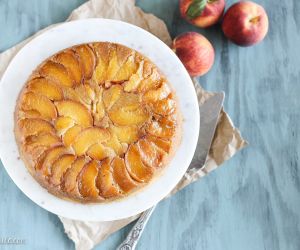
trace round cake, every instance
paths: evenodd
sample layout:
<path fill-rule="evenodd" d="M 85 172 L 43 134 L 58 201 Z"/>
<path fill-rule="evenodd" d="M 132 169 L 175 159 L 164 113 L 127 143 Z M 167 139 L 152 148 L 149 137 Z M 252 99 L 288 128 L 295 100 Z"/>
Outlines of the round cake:
<path fill-rule="evenodd" d="M 15 109 L 15 133 L 20 155 L 31 175 L 48 191 L 57 196 L 82 202 L 101 202 L 122 197 L 140 189 L 152 180 L 165 168 L 172 157 L 179 143 L 181 132 L 181 117 L 175 94 L 168 82 L 157 67 L 147 58 L 136 51 L 122 45 L 108 42 L 97 42 L 78 45 L 59 52 L 47 59 L 32 73 L 21 92 Z"/>

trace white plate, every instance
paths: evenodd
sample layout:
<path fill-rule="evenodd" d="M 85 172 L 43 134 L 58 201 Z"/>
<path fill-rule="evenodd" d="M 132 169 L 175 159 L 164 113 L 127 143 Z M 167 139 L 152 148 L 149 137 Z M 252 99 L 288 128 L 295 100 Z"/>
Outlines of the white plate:
<path fill-rule="evenodd" d="M 62 24 L 49 30 L 35 38 L 21 49 L 11 62 L 2 78 L 0 86 L 0 157 L 8 173 L 17 186 L 34 202 L 45 209 L 60 216 L 78 220 L 93 221 L 104 221 L 115 220 L 132 216 L 145 210 L 157 203 L 171 191 L 183 176 L 191 161 L 196 147 L 199 131 L 200 114 L 196 94 L 191 80 L 183 65 L 169 47 L 153 35 L 138 27 L 119 21 L 104 19 L 85 19 Z M 176 154 L 164 173 L 141 191 L 121 200 L 104 204 L 81 204 L 64 200 L 50 194 L 36 182 L 29 173 L 20 159 L 13 131 L 14 124 L 13 115 L 17 98 L 20 90 L 33 70 L 44 60 L 58 51 L 77 44 L 95 41 L 106 41 L 119 43 L 136 50 L 148 57 L 157 65 L 166 76 L 168 80 L 174 87 L 179 98 L 180 107 L 184 116 L 182 141 Z"/>

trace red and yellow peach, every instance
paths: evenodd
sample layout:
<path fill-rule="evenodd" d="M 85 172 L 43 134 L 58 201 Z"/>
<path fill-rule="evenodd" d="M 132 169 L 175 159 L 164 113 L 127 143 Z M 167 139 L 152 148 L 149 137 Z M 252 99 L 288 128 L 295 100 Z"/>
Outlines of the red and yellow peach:
<path fill-rule="evenodd" d="M 203 1 L 203 5 L 197 1 L 193 0 L 180 0 L 179 4 L 181 16 L 189 22 L 197 26 L 202 28 L 206 28 L 213 25 L 218 22 L 221 18 L 223 14 L 225 6 L 225 0 L 207 0 Z"/>
<path fill-rule="evenodd" d="M 235 4 L 230 7 L 225 14 L 222 25 L 222 29 L 226 37 L 233 42 L 238 45 L 243 46 L 250 46 L 255 44 L 263 40 L 267 33 L 268 29 L 268 17 L 263 7 L 255 3 L 248 1 L 243 1 Z"/>
<path fill-rule="evenodd" d="M 173 44 L 173 49 L 191 76 L 199 76 L 203 75 L 209 71 L 212 66 L 214 62 L 214 55 L 215 57 L 214 49 L 210 42 L 202 35 L 198 33 L 194 32 L 188 32 L 180 35 L 174 39 Z"/>

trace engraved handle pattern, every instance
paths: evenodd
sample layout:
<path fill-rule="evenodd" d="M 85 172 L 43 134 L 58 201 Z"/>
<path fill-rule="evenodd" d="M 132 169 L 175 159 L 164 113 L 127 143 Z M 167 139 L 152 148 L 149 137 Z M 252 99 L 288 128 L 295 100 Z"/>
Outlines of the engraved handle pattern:
<path fill-rule="evenodd" d="M 151 215 L 155 208 L 155 206 L 152 207 L 144 212 L 142 214 L 129 233 L 124 241 L 118 246 L 117 250 L 134 250 L 136 246 L 149 219 Z"/>

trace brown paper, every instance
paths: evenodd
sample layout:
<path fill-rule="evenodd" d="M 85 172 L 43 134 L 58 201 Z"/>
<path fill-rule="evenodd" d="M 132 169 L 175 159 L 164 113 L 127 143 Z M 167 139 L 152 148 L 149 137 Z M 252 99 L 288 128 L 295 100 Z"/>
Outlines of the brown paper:
<path fill-rule="evenodd" d="M 172 41 L 164 22 L 153 15 L 145 13 L 139 8 L 135 6 L 135 0 L 90 0 L 73 11 L 67 21 L 79 19 L 98 17 L 99 18 L 107 18 L 121 20 L 138 26 L 150 32 L 155 35 L 167 44 L 170 45 Z M 248 144 L 241 136 L 239 130 L 235 128 L 230 118 L 223 109 L 220 114 L 216 131 L 212 144 L 209 155 L 204 167 L 200 170 L 193 170 L 187 171 L 183 178 L 172 192 L 172 194 L 202 177 L 219 166 L 225 161 L 232 157 L 237 151 Z M 66 218 L 60 217 L 66 232 L 70 239 L 74 241 L 77 250 L 86 250 L 92 248 L 113 233 L 136 219 L 139 215 L 120 220 L 108 222 L 86 222 L 71 220 Z M 10 61 L 21 48 L 34 37 L 55 25 L 52 25 L 38 32 L 34 36 L 29 38 L 10 49 L 0 54 L 0 77 L 1 77 Z M 205 91 L 195 80 L 194 82 L 200 106 L 215 94 L 214 93 Z"/>

